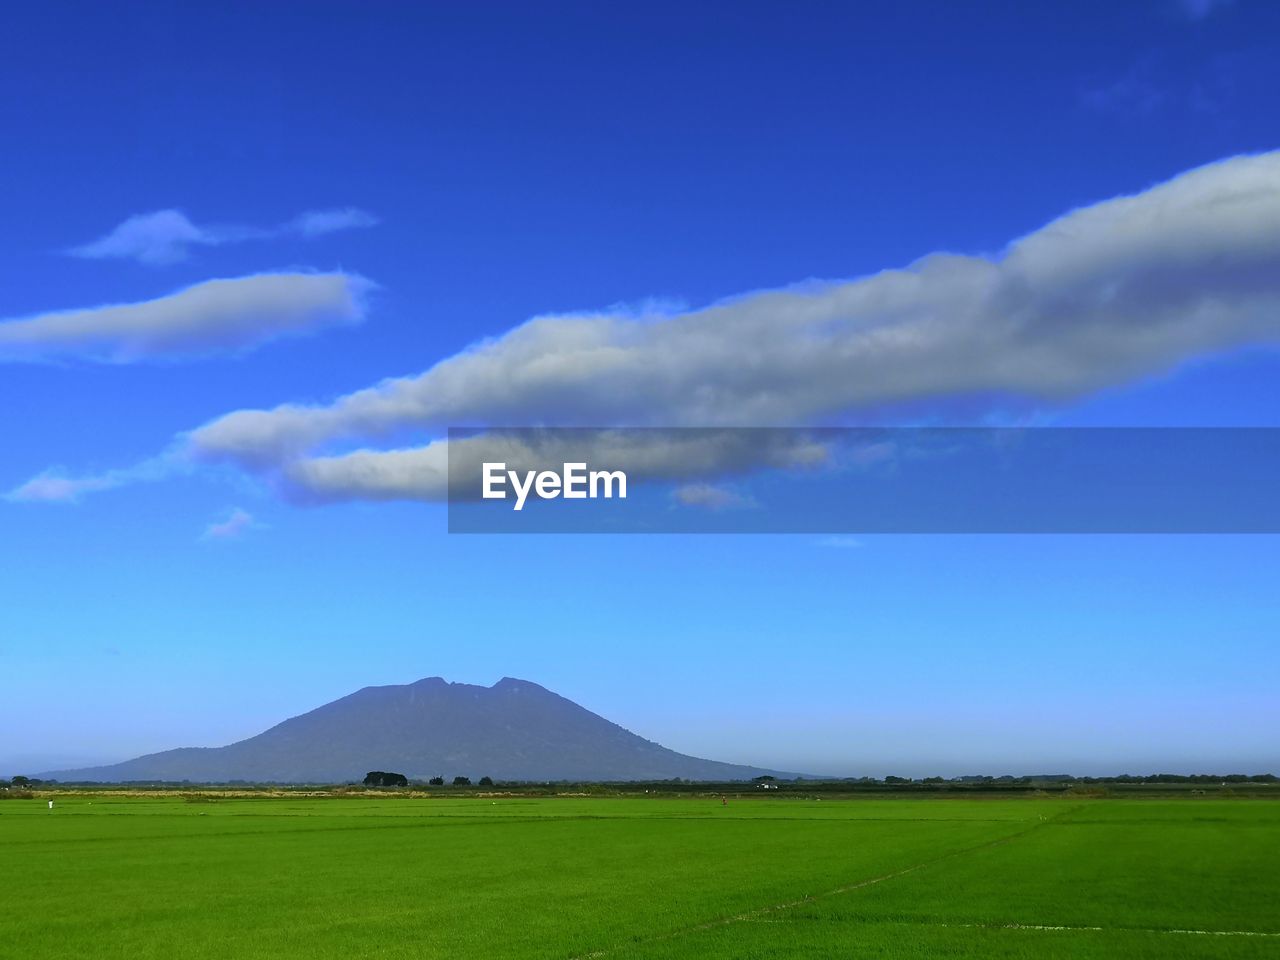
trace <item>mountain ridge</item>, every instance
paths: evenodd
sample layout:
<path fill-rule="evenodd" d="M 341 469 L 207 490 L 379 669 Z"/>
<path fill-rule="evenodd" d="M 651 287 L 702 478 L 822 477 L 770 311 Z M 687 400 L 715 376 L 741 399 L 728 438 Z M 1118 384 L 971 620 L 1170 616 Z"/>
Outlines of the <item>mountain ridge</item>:
<path fill-rule="evenodd" d="M 784 772 L 687 756 L 654 743 L 531 681 L 505 676 L 489 687 L 431 677 L 400 685 L 368 686 L 281 722 L 252 737 L 219 747 L 183 747 L 141 756 L 120 763 L 47 772 L 41 778 L 72 782 L 128 782 L 145 781 L 327 783 L 360 780 L 369 769 L 396 770 L 415 780 L 459 775 L 512 781 L 747 780 L 759 775 L 795 776 Z"/>

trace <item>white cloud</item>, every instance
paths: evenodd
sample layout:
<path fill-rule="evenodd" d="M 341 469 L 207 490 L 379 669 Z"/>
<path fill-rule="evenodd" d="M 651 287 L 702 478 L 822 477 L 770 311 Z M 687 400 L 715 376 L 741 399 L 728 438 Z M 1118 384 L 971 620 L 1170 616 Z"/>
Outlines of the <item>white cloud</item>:
<path fill-rule="evenodd" d="M 378 501 L 419 499 L 426 500 L 443 500 L 448 496 L 449 484 L 446 441 L 437 441 L 421 447 L 397 450 L 359 450 L 339 456 L 320 456 L 296 460 L 283 465 L 279 480 L 282 491 L 292 499 L 307 502 L 332 502 L 355 499 Z"/>
<path fill-rule="evenodd" d="M 333 440 L 374 437 L 408 427 L 437 432 L 449 424 L 534 423 L 705 425 L 791 425 L 884 403 L 998 391 L 1059 400 L 1168 368 L 1188 358 L 1280 336 L 1280 153 L 1235 158 L 1192 171 L 1148 191 L 1074 211 L 1010 245 L 999 258 L 934 254 L 909 267 L 856 280 L 755 293 L 664 319 L 634 319 L 615 315 L 540 317 L 439 363 L 420 375 L 389 380 L 323 405 L 234 412 L 193 432 L 188 441 L 199 456 L 235 461 L 251 469 L 294 460 Z"/>
<path fill-rule="evenodd" d="M 74 358 L 119 363 L 187 357 L 248 349 L 282 336 L 298 334 L 330 325 L 355 323 L 363 320 L 365 295 L 373 285 L 359 276 L 340 273 L 279 273 L 207 281 L 154 300 L 51 313 L 0 322 L 0 361 L 38 361 Z"/>
<path fill-rule="evenodd" d="M 193 460 L 232 464 L 279 480 L 293 496 L 323 499 L 439 498 L 444 490 L 442 441 L 413 449 L 377 450 L 379 440 L 411 429 L 437 439 L 450 424 L 753 426 L 832 422 L 895 402 L 928 403 L 975 395 L 1013 395 L 1056 402 L 1160 372 L 1195 357 L 1280 338 L 1280 151 L 1213 163 L 1141 192 L 1078 209 L 1015 241 L 997 256 L 930 255 L 907 267 L 857 279 L 751 293 L 700 309 L 644 318 L 613 312 L 538 317 L 442 361 L 417 376 L 389 379 L 321 406 L 291 405 L 230 413 L 187 434 L 181 442 Z M 697 479 L 682 459 L 670 462 L 670 479 Z M 353 453 L 333 452 L 354 444 L 368 447 Z"/>
<path fill-rule="evenodd" d="M 223 540 L 236 539 L 257 525 L 253 515 L 240 508 L 232 508 L 222 520 L 208 524 L 200 539 L 209 540 Z"/>
<path fill-rule="evenodd" d="M 187 259 L 192 246 L 211 246 L 292 236 L 308 239 L 342 230 L 369 227 L 380 222 L 372 214 L 354 207 L 304 212 L 292 220 L 274 227 L 264 228 L 240 225 L 197 226 L 181 210 L 169 209 L 131 216 L 98 240 L 67 250 L 70 255 L 91 259 L 133 259 L 148 265 L 164 265 Z"/>

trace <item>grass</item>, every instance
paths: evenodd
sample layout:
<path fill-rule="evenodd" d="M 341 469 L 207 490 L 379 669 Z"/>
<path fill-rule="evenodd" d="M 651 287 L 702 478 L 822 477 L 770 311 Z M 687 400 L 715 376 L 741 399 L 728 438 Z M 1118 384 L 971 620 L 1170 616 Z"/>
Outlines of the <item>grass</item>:
<path fill-rule="evenodd" d="M 57 797 L 53 812 L 42 798 L 0 803 L 0 847 L 6 863 L 0 886 L 0 956 L 85 957 L 453 957 L 465 955 L 542 958 L 904 958 L 1131 957 L 1280 958 L 1280 802 L 1248 799 L 862 799 L 742 798 L 722 807 L 718 798 L 407 798 L 225 797 L 194 803 L 182 798 L 75 794 Z"/>

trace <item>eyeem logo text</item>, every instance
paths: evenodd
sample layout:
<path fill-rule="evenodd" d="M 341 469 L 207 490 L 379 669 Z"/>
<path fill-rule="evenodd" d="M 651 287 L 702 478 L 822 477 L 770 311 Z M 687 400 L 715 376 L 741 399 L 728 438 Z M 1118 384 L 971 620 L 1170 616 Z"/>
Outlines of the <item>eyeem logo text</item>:
<path fill-rule="evenodd" d="M 561 473 L 550 470 L 537 471 L 529 470 L 522 474 L 514 470 L 507 470 L 505 462 L 484 462 L 482 466 L 483 476 L 482 499 L 507 499 L 509 485 L 515 496 L 514 511 L 521 511 L 531 491 L 544 501 L 561 497 L 567 499 L 626 498 L 626 474 L 622 471 L 588 471 L 584 462 L 564 463 Z"/>

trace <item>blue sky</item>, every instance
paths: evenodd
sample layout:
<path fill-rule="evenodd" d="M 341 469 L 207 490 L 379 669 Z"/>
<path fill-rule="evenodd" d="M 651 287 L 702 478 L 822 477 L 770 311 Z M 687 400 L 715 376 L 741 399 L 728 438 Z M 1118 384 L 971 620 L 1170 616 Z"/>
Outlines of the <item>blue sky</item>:
<path fill-rule="evenodd" d="M 835 543 L 812 537 L 449 537 L 441 505 L 298 471 L 322 457 L 430 443 L 450 416 L 572 421 L 615 409 L 626 419 L 698 417 L 708 383 L 769 423 L 1026 418 L 1067 425 L 1280 425 L 1280 353 L 1265 223 L 1191 220 L 1166 243 L 1112 251 L 1106 222 L 1073 248 L 1029 257 L 1033 311 L 1061 390 L 1046 396 L 1020 353 L 1014 374 L 958 381 L 947 372 L 975 366 L 947 345 L 901 369 L 876 363 L 888 385 L 792 410 L 799 383 L 827 381 L 802 367 L 769 389 L 728 375 L 790 346 L 772 300 L 744 296 L 818 279 L 820 292 L 942 252 L 964 255 L 961 281 L 1069 211 L 1137 194 L 1143 217 L 1242 181 L 1275 204 L 1277 167 L 1220 163 L 1280 148 L 1272 91 L 1280 87 L 1280 9 L 1268 3 L 1154 2 L 1054 9 L 1020 4 L 552 6 L 43 5 L 11 11 L 0 48 L 4 281 L 0 309 L 0 489 L 42 493 L 0 502 L 0 764 L 28 769 L 236 739 L 361 686 L 436 676 L 489 684 L 508 674 L 537 681 L 657 741 L 699 755 L 836 774 L 1276 769 L 1276 606 L 1270 596 L 1280 551 L 1273 537 L 868 537 Z M 1079 344 L 1058 335 L 1084 320 L 1115 333 L 1117 318 L 1060 308 L 1114 274 L 1201 283 L 1220 302 L 1172 347 L 1114 362 L 1134 341 L 1106 342 L 1082 365 Z M 623 346 L 728 298 L 742 333 L 679 384 L 681 357 L 501 394 L 539 362 L 562 357 L 547 346 L 606 329 Z M 341 398 L 391 377 L 414 378 L 483 339 L 496 344 L 497 386 L 457 363 L 458 381 L 427 380 L 414 400 L 433 409 L 324 437 L 314 449 L 252 446 L 235 411 L 322 410 L 284 432 L 292 445 Z M 942 287 L 924 319 L 959 317 L 965 299 Z M 1057 267 L 1099 249 L 1107 261 L 1071 280 Z M 965 343 L 1003 319 L 977 300 Z M 1170 294 L 1169 312 L 1141 323 L 1189 323 L 1190 309 Z M 1151 188 L 1211 163 L 1211 174 L 1154 194 Z M 151 301 L 160 305 L 113 315 L 94 308 Z M 858 387 L 875 379 L 854 363 L 844 379 Z"/>

